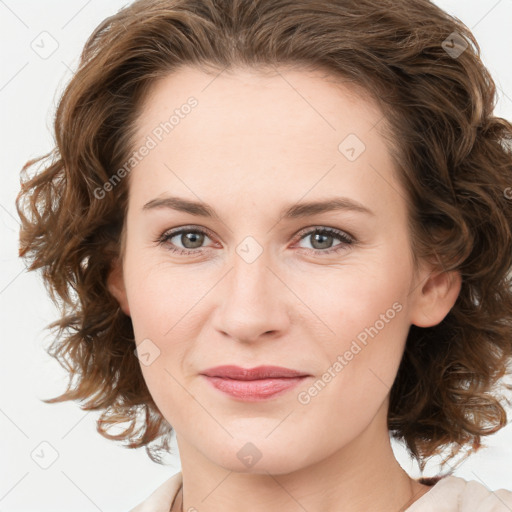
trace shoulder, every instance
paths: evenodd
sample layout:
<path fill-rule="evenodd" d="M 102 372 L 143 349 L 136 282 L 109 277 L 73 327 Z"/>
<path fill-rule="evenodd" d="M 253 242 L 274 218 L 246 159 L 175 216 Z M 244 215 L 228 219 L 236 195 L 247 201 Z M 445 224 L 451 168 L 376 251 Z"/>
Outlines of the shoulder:
<path fill-rule="evenodd" d="M 425 494 L 408 508 L 406 512 L 426 512 L 432 510 L 436 510 L 436 512 L 510 512 L 512 509 L 512 491 L 504 489 L 499 489 L 494 491 L 490 490 L 483 484 L 475 480 L 466 480 L 460 477 L 450 476 L 443 477 Z"/>
<path fill-rule="evenodd" d="M 180 471 L 165 481 L 160 485 L 145 499 L 128 512 L 168 512 L 182 484 L 182 473 Z"/>

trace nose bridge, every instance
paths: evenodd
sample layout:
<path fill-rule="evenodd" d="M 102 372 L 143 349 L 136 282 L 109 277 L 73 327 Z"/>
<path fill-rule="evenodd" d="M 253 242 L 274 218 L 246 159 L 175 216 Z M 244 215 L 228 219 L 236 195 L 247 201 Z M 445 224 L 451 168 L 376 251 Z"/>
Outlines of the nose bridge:
<path fill-rule="evenodd" d="M 253 261 L 248 260 L 238 254 L 233 258 L 233 270 L 230 279 L 230 295 L 244 303 L 250 304 L 254 306 L 258 303 L 262 302 L 263 295 L 268 293 L 268 288 L 272 286 L 269 277 L 275 278 L 269 268 L 269 262 L 267 257 L 262 254 Z"/>
<path fill-rule="evenodd" d="M 254 340 L 262 334 L 271 332 L 275 333 L 284 329 L 288 320 L 287 315 L 286 298 L 282 284 L 272 271 L 267 252 L 263 251 L 256 255 L 254 246 L 245 246 L 242 242 L 233 256 L 233 268 L 226 277 L 225 294 L 219 308 L 216 323 L 216 328 L 233 338 L 243 341 L 249 341 Z"/>

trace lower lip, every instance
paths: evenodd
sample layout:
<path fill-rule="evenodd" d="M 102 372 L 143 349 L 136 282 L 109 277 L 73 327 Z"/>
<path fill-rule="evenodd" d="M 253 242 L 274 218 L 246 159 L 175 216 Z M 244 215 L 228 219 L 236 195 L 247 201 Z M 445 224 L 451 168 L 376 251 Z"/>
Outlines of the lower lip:
<path fill-rule="evenodd" d="M 265 400 L 292 389 L 307 378 L 307 376 L 290 378 L 272 378 L 253 380 L 237 380 L 228 378 L 204 376 L 210 383 L 213 387 L 235 398 L 246 401 L 260 401 Z"/>

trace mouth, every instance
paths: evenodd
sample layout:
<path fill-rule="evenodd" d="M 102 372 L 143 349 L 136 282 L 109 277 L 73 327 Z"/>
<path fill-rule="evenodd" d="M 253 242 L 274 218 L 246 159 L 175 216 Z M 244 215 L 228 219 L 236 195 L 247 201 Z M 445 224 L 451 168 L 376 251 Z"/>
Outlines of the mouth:
<path fill-rule="evenodd" d="M 208 369 L 201 374 L 212 386 L 223 393 L 240 400 L 245 401 L 259 401 L 268 399 L 284 392 L 289 391 L 307 378 L 312 376 L 306 373 L 287 368 L 275 366 L 261 366 L 250 369 L 230 365 L 228 366 L 220 366 Z"/>

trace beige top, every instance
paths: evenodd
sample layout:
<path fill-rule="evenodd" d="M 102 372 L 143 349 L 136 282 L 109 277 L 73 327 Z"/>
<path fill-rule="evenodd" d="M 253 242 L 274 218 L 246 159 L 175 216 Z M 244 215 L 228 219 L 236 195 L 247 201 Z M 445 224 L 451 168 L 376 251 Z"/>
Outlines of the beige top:
<path fill-rule="evenodd" d="M 482 484 L 474 480 L 467 481 L 459 477 L 453 476 L 445 476 L 439 480 L 424 494 L 405 511 L 408 512 L 512 512 L 512 491 L 501 489 L 494 491 L 490 491 Z M 129 512 L 169 512 L 182 484 L 182 473 L 178 472 L 163 483 L 150 495 Z"/>

